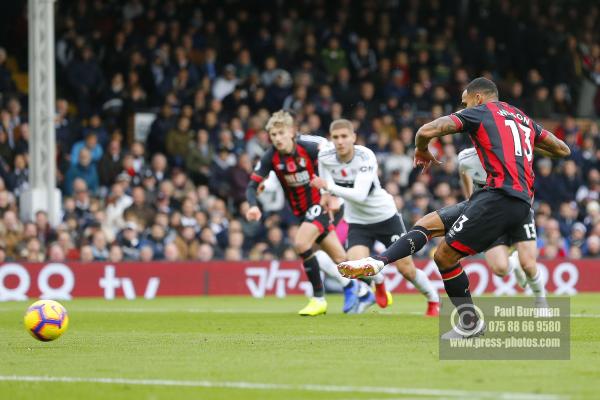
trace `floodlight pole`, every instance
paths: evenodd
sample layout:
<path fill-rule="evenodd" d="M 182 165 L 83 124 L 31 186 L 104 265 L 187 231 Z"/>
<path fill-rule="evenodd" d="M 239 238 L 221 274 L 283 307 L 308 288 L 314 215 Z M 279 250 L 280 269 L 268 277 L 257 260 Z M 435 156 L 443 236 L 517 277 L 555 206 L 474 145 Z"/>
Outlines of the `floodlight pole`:
<path fill-rule="evenodd" d="M 48 213 L 49 221 L 52 226 L 56 226 L 60 221 L 61 192 L 56 188 L 55 98 L 55 60 L 54 37 L 54 6 L 55 0 L 28 0 L 28 18 L 29 97 L 29 119 L 30 131 L 29 154 L 29 189 L 20 197 L 20 216 L 22 220 L 33 220 L 36 212 L 42 210 Z"/>

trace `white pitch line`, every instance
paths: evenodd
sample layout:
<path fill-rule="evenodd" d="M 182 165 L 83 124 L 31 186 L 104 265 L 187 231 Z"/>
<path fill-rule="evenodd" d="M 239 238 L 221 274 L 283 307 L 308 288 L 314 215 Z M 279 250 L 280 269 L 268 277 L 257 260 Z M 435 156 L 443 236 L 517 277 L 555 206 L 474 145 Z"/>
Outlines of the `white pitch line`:
<path fill-rule="evenodd" d="M 212 313 L 222 313 L 261 314 L 276 314 L 289 313 L 285 310 L 261 309 L 211 309 L 189 308 L 178 309 L 176 308 L 140 308 L 107 307 L 103 308 L 95 308 L 81 309 L 75 308 L 70 310 L 77 312 L 87 312 L 110 313 L 114 312 L 125 313 Z M 423 315 L 422 311 L 408 311 L 396 312 L 385 310 L 379 310 L 371 314 L 387 316 L 410 315 Z M 569 315 L 572 318 L 600 318 L 600 314 L 585 314 L 577 313 Z M 369 315 L 369 312 L 364 315 Z"/>
<path fill-rule="evenodd" d="M 196 381 L 185 380 L 147 379 L 103 378 L 35 376 L 0 375 L 0 381 L 27 382 L 79 383 L 89 383 L 127 385 L 183 387 L 218 388 L 253 390 L 270 390 L 351 393 L 361 393 L 418 396 L 445 398 L 468 398 L 514 400 L 555 400 L 568 398 L 558 395 L 509 392 L 473 391 L 446 389 L 411 388 L 389 387 L 353 386 L 322 385 L 316 384 L 281 384 L 244 382 Z"/>

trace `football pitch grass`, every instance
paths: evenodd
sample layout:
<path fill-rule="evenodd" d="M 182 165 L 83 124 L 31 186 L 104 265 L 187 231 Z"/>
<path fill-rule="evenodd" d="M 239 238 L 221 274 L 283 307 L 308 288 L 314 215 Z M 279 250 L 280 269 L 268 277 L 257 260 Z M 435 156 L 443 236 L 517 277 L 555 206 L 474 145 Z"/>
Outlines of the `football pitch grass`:
<path fill-rule="evenodd" d="M 571 361 L 438 361 L 438 320 L 421 316 L 426 306 L 422 297 L 414 295 L 396 295 L 392 306 L 384 310 L 374 307 L 364 315 L 345 315 L 341 313 L 341 296 L 329 296 L 329 313 L 316 318 L 300 317 L 295 314 L 307 301 L 302 297 L 254 299 L 247 297 L 164 298 L 152 300 L 79 300 L 63 302 L 70 314 L 70 328 L 63 337 L 54 342 L 44 343 L 34 340 L 22 327 L 22 316 L 30 302 L 0 303 L 0 399 L 318 399 L 368 400 L 377 399 L 523 399 L 600 398 L 600 295 L 585 294 L 572 297 Z"/>

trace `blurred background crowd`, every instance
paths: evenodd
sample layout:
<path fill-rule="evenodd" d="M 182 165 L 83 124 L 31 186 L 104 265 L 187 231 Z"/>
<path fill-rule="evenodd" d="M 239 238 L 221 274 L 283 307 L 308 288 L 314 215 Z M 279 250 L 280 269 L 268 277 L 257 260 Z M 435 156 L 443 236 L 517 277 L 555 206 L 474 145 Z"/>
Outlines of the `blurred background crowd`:
<path fill-rule="evenodd" d="M 536 219 L 540 258 L 600 257 L 600 5 L 593 1 L 402 1 L 305 0 L 301 1 L 116 0 L 66 1 L 56 2 L 56 68 L 57 88 L 56 131 L 58 179 L 63 196 L 63 223 L 51 229 L 44 212 L 38 212 L 34 221 L 18 220 L 18 197 L 28 187 L 27 58 L 27 26 L 25 2 L 13 2 L 0 19 L 0 251 L 0 261 L 127 260 L 295 259 L 290 243 L 297 226 L 279 187 L 269 188 L 260 196 L 266 216 L 260 224 L 245 221 L 245 190 L 254 163 L 270 145 L 264 125 L 270 113 L 283 108 L 294 111 L 300 132 L 326 136 L 329 122 L 338 117 L 350 118 L 355 124 L 360 143 L 372 149 L 379 159 L 381 182 L 394 197 L 408 225 L 426 213 L 464 198 L 457 172 L 457 153 L 471 144 L 466 136 L 445 137 L 434 145 L 443 164 L 426 175 L 412 169 L 414 135 L 420 124 L 457 109 L 462 89 L 470 79 L 482 75 L 498 82 L 501 99 L 517 106 L 568 143 L 573 155 L 567 160 L 536 159 Z M 147 132 L 137 133 L 133 121 L 137 112 L 157 115 Z"/>

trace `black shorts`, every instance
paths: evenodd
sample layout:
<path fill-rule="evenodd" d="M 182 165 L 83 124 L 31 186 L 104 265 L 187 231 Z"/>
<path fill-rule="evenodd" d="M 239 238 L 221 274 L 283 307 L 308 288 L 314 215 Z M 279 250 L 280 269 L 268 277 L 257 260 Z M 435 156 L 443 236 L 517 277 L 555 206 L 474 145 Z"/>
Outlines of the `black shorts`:
<path fill-rule="evenodd" d="M 332 225 L 329 213 L 324 210 L 322 206 L 317 204 L 318 205 L 312 205 L 306 212 L 304 216 L 301 220 L 301 224 L 305 222 L 311 223 L 316 226 L 319 230 L 320 235 L 315 242 L 319 243 L 329 234 L 329 232 L 334 230 L 334 226 Z"/>
<path fill-rule="evenodd" d="M 386 220 L 372 224 L 358 224 L 350 223 L 349 226 L 347 242 L 347 248 L 350 248 L 356 245 L 362 245 L 371 249 L 376 241 L 383 243 L 387 248 L 394 242 L 407 232 L 401 216 L 397 214 Z"/>
<path fill-rule="evenodd" d="M 518 225 L 514 229 L 498 238 L 490 247 L 491 248 L 500 245 L 510 246 L 516 243 L 527 241 L 536 241 L 537 239 L 535 222 L 533 209 L 530 209 L 529 213 L 523 221 Z"/>
<path fill-rule="evenodd" d="M 446 233 L 445 239 L 450 247 L 465 255 L 472 255 L 486 250 L 500 237 L 511 232 L 521 226 L 524 219 L 529 215 L 530 205 L 522 200 L 508 195 L 498 190 L 482 190 L 474 193 L 467 203 L 466 207 L 450 229 Z"/>
<path fill-rule="evenodd" d="M 460 216 L 464 211 L 469 201 L 462 201 L 462 202 L 449 206 L 443 208 L 436 211 L 443 223 L 445 232 L 449 232 L 455 222 Z"/>

